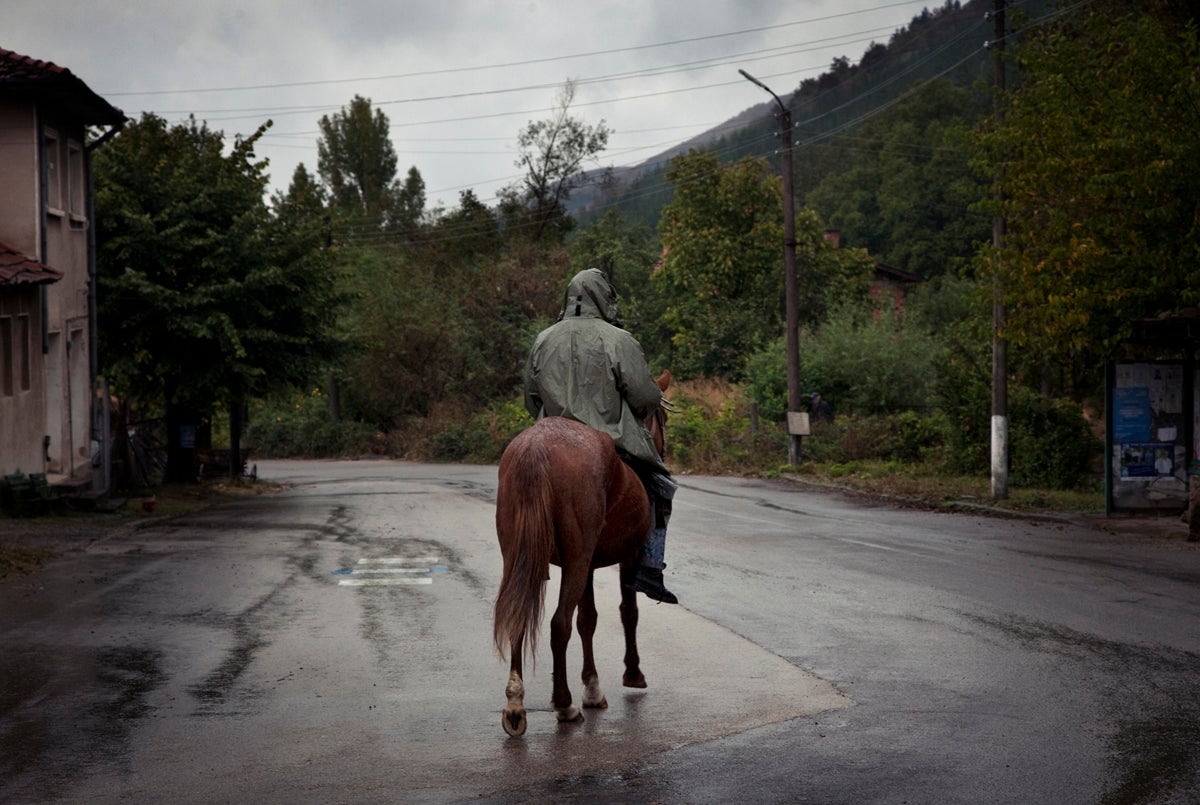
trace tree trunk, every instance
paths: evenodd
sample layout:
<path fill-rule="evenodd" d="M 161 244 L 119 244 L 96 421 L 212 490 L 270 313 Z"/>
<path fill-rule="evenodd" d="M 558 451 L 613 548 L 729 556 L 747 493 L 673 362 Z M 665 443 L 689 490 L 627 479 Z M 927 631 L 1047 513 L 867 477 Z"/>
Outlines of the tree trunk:
<path fill-rule="evenodd" d="M 241 448 L 241 442 L 243 426 L 245 419 L 245 404 L 241 398 L 237 397 L 230 402 L 229 409 L 230 452 L 229 457 L 229 471 L 231 479 L 236 480 L 241 477 L 243 462 Z"/>
<path fill-rule="evenodd" d="M 340 387 L 336 373 L 331 371 L 329 374 L 329 394 L 328 398 L 329 414 L 332 421 L 337 422 L 341 420 Z"/>
<path fill-rule="evenodd" d="M 167 464 L 165 472 L 165 481 L 171 483 L 190 483 L 196 481 L 195 452 L 195 442 L 198 418 L 190 408 L 178 403 L 168 402 L 166 411 L 167 429 Z"/>

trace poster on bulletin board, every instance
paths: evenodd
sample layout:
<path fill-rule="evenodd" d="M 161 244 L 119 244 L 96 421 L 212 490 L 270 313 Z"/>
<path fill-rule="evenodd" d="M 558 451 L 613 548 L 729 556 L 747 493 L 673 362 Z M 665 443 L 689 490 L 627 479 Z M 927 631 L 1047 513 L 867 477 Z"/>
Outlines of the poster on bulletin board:
<path fill-rule="evenodd" d="M 1187 381 L 1190 388 L 1185 388 L 1185 365 L 1181 362 L 1158 361 L 1114 364 L 1109 378 L 1107 443 L 1109 448 L 1109 507 L 1116 509 L 1180 509 L 1186 504 L 1189 460 L 1200 455 L 1196 432 L 1200 419 L 1200 383 L 1189 374 Z"/>

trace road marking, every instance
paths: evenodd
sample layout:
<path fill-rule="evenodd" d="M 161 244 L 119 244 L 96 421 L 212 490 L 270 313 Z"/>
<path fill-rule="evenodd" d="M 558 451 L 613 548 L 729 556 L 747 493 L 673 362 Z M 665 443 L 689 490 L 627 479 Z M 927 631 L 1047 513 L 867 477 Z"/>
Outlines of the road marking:
<path fill-rule="evenodd" d="M 381 575 L 424 574 L 431 573 L 432 568 L 414 567 L 381 567 L 379 568 L 356 569 L 350 568 L 345 568 L 334 572 L 340 575 Z"/>
<path fill-rule="evenodd" d="M 354 576 L 354 578 L 341 578 L 338 582 L 338 586 L 355 587 L 413 585 L 427 585 L 433 582 L 432 575 L 448 573 L 448 567 L 436 564 L 441 560 L 439 556 L 416 556 L 412 557 L 386 557 L 360 558 L 355 566 L 336 569 L 331 573 L 338 576 Z"/>
<path fill-rule="evenodd" d="M 358 560 L 358 565 L 372 565 L 377 564 L 381 565 L 418 564 L 430 565 L 438 562 L 441 557 L 433 556 L 420 556 L 418 557 L 392 557 L 362 558 Z"/>
<path fill-rule="evenodd" d="M 424 577 L 376 578 L 348 579 L 342 579 L 338 581 L 339 586 L 356 587 L 379 586 L 422 585 L 432 584 L 432 577 L 426 576 Z"/>

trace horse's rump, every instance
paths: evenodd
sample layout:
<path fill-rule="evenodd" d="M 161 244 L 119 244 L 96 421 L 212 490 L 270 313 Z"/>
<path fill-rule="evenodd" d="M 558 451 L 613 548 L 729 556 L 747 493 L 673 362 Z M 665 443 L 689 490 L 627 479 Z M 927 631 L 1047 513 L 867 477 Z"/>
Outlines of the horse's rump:
<path fill-rule="evenodd" d="M 500 461 L 495 524 L 505 567 L 494 613 L 494 640 L 501 655 L 524 636 L 526 652 L 533 656 L 543 611 L 544 586 L 552 559 L 561 564 L 573 557 L 587 558 L 589 567 L 613 564 L 639 548 L 649 522 L 648 504 L 637 476 L 619 458 L 610 436 L 577 422 L 548 416 L 517 436 L 505 451 Z"/>

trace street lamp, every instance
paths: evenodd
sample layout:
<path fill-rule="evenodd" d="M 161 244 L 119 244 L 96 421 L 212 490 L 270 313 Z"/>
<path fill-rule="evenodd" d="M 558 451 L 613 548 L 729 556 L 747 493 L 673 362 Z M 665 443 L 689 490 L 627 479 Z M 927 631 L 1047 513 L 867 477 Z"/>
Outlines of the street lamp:
<path fill-rule="evenodd" d="M 785 306 L 787 344 L 787 363 L 789 454 L 789 464 L 796 465 L 800 463 L 801 437 L 792 425 L 792 414 L 801 411 L 800 384 L 797 281 L 795 259 L 795 220 L 793 195 L 792 158 L 793 147 L 790 110 L 770 88 L 744 70 L 738 69 L 739 73 L 745 78 L 769 93 L 779 107 L 780 135 L 783 145 L 781 172 L 783 181 L 784 236 Z"/>

